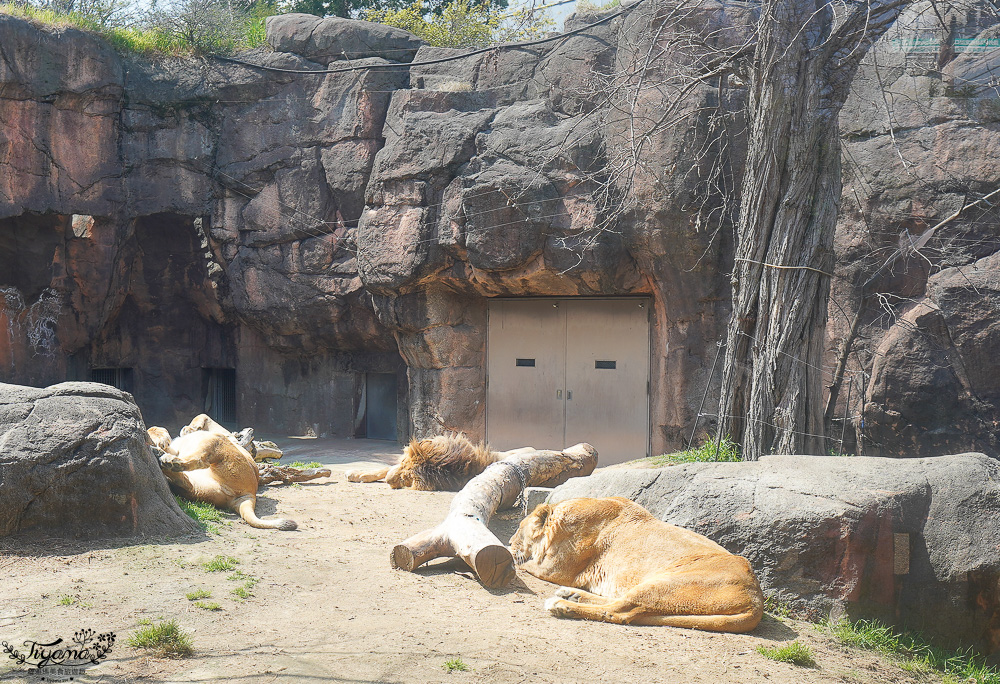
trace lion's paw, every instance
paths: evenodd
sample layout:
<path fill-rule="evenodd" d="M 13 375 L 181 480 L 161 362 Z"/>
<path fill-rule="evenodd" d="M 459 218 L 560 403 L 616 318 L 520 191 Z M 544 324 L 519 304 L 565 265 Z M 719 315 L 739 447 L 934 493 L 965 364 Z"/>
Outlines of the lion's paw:
<path fill-rule="evenodd" d="M 165 454 L 159 457 L 160 468 L 174 472 L 180 472 L 184 470 L 183 464 L 177 462 L 173 460 L 172 456 L 168 454 Z"/>
<path fill-rule="evenodd" d="M 558 597 L 549 597 L 544 603 L 544 608 L 545 610 L 557 615 L 559 614 L 558 604 L 561 599 Z"/>
<path fill-rule="evenodd" d="M 562 586 L 555 590 L 554 595 L 555 597 L 578 603 L 581 599 L 581 595 L 578 591 L 571 587 Z"/>

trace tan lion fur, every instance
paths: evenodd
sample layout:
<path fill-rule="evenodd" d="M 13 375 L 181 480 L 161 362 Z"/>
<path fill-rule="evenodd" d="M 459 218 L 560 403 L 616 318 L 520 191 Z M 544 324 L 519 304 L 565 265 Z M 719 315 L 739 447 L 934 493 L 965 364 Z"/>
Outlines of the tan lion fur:
<path fill-rule="evenodd" d="M 347 473 L 347 479 L 352 482 L 373 482 L 384 479 L 393 489 L 407 488 L 426 491 L 458 491 L 497 459 L 497 453 L 490 450 L 484 443 L 474 444 L 461 433 L 448 433 L 431 438 L 411 441 L 404 449 L 403 456 L 397 465 L 370 471 L 352 471 Z"/>
<path fill-rule="evenodd" d="M 511 550 L 521 567 L 538 578 L 562 585 L 544 607 L 558 617 L 588 619 L 622 624 L 661 625 L 725 632 L 748 632 L 757 626 L 763 615 L 763 597 L 758 581 L 747 561 L 701 535 L 658 520 L 639 505 L 625 498 L 575 498 L 555 505 L 541 504 L 523 521 L 510 541 Z"/>
<path fill-rule="evenodd" d="M 147 431 L 153 444 L 164 452 L 160 459 L 161 468 L 170 483 L 183 497 L 193 501 L 209 503 L 219 508 L 232 510 L 251 526 L 264 529 L 294 530 L 298 527 L 294 521 L 286 519 L 261 520 L 254 511 L 259 484 L 258 467 L 249 452 L 238 444 L 232 434 L 214 423 L 217 429 L 209 430 L 187 426 L 180 437 L 171 440 L 165 428 L 154 426 Z"/>

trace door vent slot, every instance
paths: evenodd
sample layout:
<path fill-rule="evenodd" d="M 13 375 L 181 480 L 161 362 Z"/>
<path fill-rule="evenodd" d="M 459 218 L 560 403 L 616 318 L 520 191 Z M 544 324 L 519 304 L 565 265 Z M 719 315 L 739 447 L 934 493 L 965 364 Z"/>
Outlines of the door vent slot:
<path fill-rule="evenodd" d="M 595 369 L 616 369 L 616 360 L 595 360 Z"/>
<path fill-rule="evenodd" d="M 515 365 L 518 367 L 535 367 L 535 358 L 517 358 Z"/>

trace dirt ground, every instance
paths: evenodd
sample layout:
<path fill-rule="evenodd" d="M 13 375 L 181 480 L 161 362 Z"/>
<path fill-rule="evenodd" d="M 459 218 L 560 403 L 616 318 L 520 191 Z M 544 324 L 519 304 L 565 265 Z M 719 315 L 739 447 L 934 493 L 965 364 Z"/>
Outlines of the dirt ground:
<path fill-rule="evenodd" d="M 114 632 L 118 639 L 107 661 L 86 671 L 84 682 L 242 682 L 258 684 L 289 682 L 442 682 L 475 684 L 601 682 L 653 683 L 732 682 L 808 683 L 813 682 L 926 682 L 878 656 L 841 647 L 821 629 L 809 623 L 768 616 L 751 635 L 721 635 L 662 627 L 636 627 L 556 619 L 541 608 L 555 587 L 519 571 L 515 582 L 502 590 L 487 590 L 456 562 L 440 562 L 413 573 L 391 570 L 388 556 L 394 544 L 443 520 L 452 494 L 391 490 L 384 484 L 348 484 L 343 472 L 362 463 L 392 462 L 398 452 L 396 444 L 363 440 L 275 440 L 287 451 L 283 462 L 317 460 L 332 467 L 333 477 L 295 486 L 270 486 L 258 501 L 258 513 L 294 518 L 301 529 L 293 532 L 254 530 L 234 516 L 214 534 L 142 545 L 0 544 L 0 640 L 14 645 L 65 638 L 82 628 Z M 182 659 L 156 658 L 125 644 L 143 620 L 175 619 L 193 638 L 194 656 Z M 808 645 L 818 662 L 815 669 L 768 661 L 755 649 L 796 640 Z M 221 554 L 239 559 L 238 570 L 259 580 L 245 601 L 231 593 L 241 584 L 227 572 L 206 572 L 203 563 Z M 40 675 L 8 661 L 0 665 L 0 681 L 40 682 Z M 521 512 L 510 511 L 496 521 L 495 530 L 505 542 L 516 527 Z M 213 612 L 196 606 L 185 594 L 205 588 L 222 608 Z M 448 672 L 445 663 L 458 660 L 469 669 Z"/>

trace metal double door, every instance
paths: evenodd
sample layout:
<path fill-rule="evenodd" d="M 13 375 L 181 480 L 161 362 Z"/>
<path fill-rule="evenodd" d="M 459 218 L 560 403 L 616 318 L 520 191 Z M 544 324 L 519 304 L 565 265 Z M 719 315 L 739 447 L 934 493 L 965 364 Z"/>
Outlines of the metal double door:
<path fill-rule="evenodd" d="M 542 449 L 560 449 L 579 442 L 589 442 L 598 449 L 600 466 L 648 456 L 649 432 L 649 303 L 647 299 L 623 298 L 615 299 L 552 299 L 490 300 L 487 348 L 487 440 L 492 448 L 503 450 L 529 445 Z"/>

